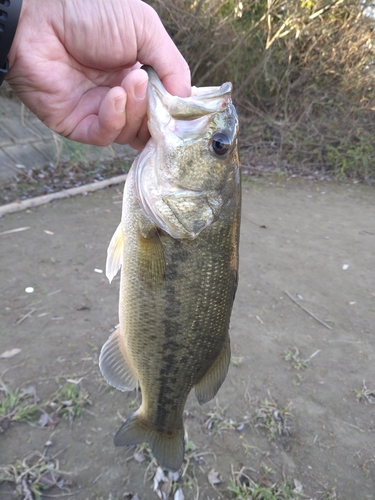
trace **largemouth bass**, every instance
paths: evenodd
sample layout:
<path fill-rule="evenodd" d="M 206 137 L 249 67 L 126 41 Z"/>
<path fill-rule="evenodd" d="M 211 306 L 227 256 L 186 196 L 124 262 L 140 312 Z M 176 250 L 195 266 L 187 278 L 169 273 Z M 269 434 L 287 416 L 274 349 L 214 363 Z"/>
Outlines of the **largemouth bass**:
<path fill-rule="evenodd" d="M 152 68 L 144 67 L 149 76 L 148 95 L 148 122 L 151 138 L 132 166 L 126 181 L 123 198 L 122 219 L 109 245 L 106 272 L 110 282 L 121 267 L 119 310 L 119 326 L 102 348 L 99 361 L 100 370 L 107 382 L 119 390 L 128 391 L 140 385 L 142 396 L 141 406 L 119 429 L 114 438 L 115 446 L 130 445 L 147 442 L 159 464 L 172 470 L 179 470 L 184 458 L 183 409 L 192 387 L 200 404 L 206 403 L 214 397 L 225 379 L 230 361 L 229 321 L 237 285 L 240 212 L 240 174 L 237 148 L 238 122 L 236 111 L 231 101 L 231 83 L 217 87 L 193 88 L 190 98 L 174 97 L 166 91 Z"/>

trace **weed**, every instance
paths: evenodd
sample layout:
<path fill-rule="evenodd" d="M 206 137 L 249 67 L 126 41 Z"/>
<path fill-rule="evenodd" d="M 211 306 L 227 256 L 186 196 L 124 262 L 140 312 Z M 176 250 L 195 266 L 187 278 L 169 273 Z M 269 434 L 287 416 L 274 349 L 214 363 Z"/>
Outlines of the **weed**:
<path fill-rule="evenodd" d="M 324 493 L 324 496 L 320 498 L 322 499 L 320 500 L 336 500 L 337 498 L 336 492 L 334 488 L 332 491 Z"/>
<path fill-rule="evenodd" d="M 262 461 L 261 466 L 263 473 L 263 475 L 266 476 L 271 475 L 275 473 L 273 469 L 268 466 L 264 463 Z"/>
<path fill-rule="evenodd" d="M 363 385 L 361 389 L 355 390 L 354 391 L 355 394 L 358 402 L 362 402 L 366 404 L 375 404 L 375 390 L 371 390 L 367 388 L 365 379 L 364 381 L 363 379 Z"/>
<path fill-rule="evenodd" d="M 208 430 L 213 432 L 215 431 L 219 432 L 227 430 L 234 430 L 239 426 L 233 419 L 225 417 L 225 411 L 226 410 L 222 409 L 217 402 L 215 408 L 206 415 L 209 417 L 205 420 L 204 425 Z"/>
<path fill-rule="evenodd" d="M 347 177 L 359 176 L 365 179 L 368 177 L 370 169 L 374 159 L 375 151 L 374 147 L 369 143 L 367 138 L 364 138 L 361 134 L 357 137 L 345 138 L 341 140 L 338 146 L 327 145 L 326 152 L 327 160 L 332 166 L 334 172 L 338 179 L 343 179 Z"/>
<path fill-rule="evenodd" d="M 37 412 L 41 409 L 38 404 L 34 386 L 22 390 L 17 389 L 14 391 L 2 383 L 0 385 L 0 433 L 7 429 L 12 421 L 28 421 L 36 417 Z"/>
<path fill-rule="evenodd" d="M 139 401 L 135 398 L 133 398 L 128 401 L 128 409 L 131 410 L 135 411 L 139 406 Z"/>
<path fill-rule="evenodd" d="M 55 411 L 57 415 L 69 420 L 69 421 L 73 421 L 74 418 L 82 416 L 85 406 L 92 404 L 89 393 L 85 390 L 81 388 L 79 383 L 70 382 L 66 382 L 63 386 L 58 389 L 53 395 L 48 405 Z"/>
<path fill-rule="evenodd" d="M 62 488 L 64 483 L 59 471 L 59 464 L 57 460 L 47 456 L 45 453 L 34 452 L 22 460 L 17 460 L 12 464 L 0 467 L 0 484 L 7 482 L 15 486 L 15 492 L 16 496 L 28 500 L 41 500 L 43 492 L 44 491 L 55 486 Z"/>
<path fill-rule="evenodd" d="M 276 483 L 264 477 L 257 483 L 248 475 L 244 473 L 244 468 L 241 471 L 232 475 L 228 489 L 231 493 L 233 498 L 237 500 L 288 500 L 297 499 L 302 497 L 302 487 L 298 483 L 298 486 L 289 479 L 287 479 L 280 483 Z"/>
<path fill-rule="evenodd" d="M 256 421 L 255 427 L 259 427 L 266 430 L 269 439 L 273 439 L 278 435 L 288 435 L 290 434 L 287 421 L 292 415 L 291 411 L 291 402 L 285 407 L 279 407 L 277 403 L 272 398 L 268 399 L 267 398 L 260 402 L 259 407 L 257 408 L 255 417 Z"/>
<path fill-rule="evenodd" d="M 245 175 L 243 175 L 241 180 L 244 185 L 250 184 L 255 185 L 256 183 L 256 179 L 253 178 Z M 245 168 L 248 168 L 247 164 Z"/>
<path fill-rule="evenodd" d="M 299 386 L 300 384 L 304 379 L 301 375 L 297 373 L 295 377 L 293 378 L 292 383 L 295 386 Z"/>
<path fill-rule="evenodd" d="M 191 451 L 194 452 L 197 450 L 197 447 L 194 442 L 188 439 L 185 442 L 185 452 L 187 453 Z"/>
<path fill-rule="evenodd" d="M 75 165 L 73 164 L 83 163 L 83 164 L 87 163 L 87 155 L 88 147 L 85 145 L 65 139 L 66 138 L 58 137 L 61 142 L 61 148 L 64 153 L 69 156 L 69 163 Z"/>
<path fill-rule="evenodd" d="M 131 162 L 130 161 L 122 160 L 118 160 L 117 163 L 117 167 L 123 171 L 125 173 L 129 172 L 131 166 Z"/>
<path fill-rule="evenodd" d="M 244 358 L 243 356 L 232 356 L 230 362 L 231 360 L 231 364 L 236 367 L 240 367 L 243 364 Z"/>
<path fill-rule="evenodd" d="M 298 350 L 297 347 L 294 347 L 294 353 L 291 349 L 286 349 L 284 352 L 284 358 L 285 360 L 290 362 L 293 369 L 299 371 L 304 369 L 307 368 L 309 360 L 306 360 L 302 359 Z"/>

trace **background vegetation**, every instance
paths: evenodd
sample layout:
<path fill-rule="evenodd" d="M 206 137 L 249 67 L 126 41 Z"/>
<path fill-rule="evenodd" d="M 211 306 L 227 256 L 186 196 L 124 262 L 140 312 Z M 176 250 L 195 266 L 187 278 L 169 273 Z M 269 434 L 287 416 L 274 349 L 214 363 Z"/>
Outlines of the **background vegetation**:
<path fill-rule="evenodd" d="M 245 168 L 278 168 L 309 175 L 333 174 L 340 179 L 349 177 L 370 181 L 375 178 L 375 49 L 374 32 L 375 20 L 374 1 L 365 0 L 148 0 L 150 4 L 157 10 L 170 34 L 190 65 L 193 82 L 197 86 L 219 84 L 230 79 L 234 85 L 234 99 L 242 116 L 242 158 Z"/>

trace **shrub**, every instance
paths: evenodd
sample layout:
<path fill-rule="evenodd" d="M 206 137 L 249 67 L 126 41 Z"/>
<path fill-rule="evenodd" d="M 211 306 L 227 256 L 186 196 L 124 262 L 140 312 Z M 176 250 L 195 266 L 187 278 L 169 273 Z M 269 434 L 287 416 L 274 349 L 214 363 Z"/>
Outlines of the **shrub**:
<path fill-rule="evenodd" d="M 375 79 L 374 2 L 366 0 L 168 0 L 150 0 L 150 4 L 157 10 L 170 34 L 189 63 L 194 85 L 216 85 L 230 79 L 234 85 L 234 99 L 242 115 L 243 131 L 241 144 L 245 150 L 243 160 L 253 163 L 260 161 L 302 172 L 330 172 L 336 175 L 369 179 L 375 177 L 375 149 L 373 145 L 375 133 Z"/>

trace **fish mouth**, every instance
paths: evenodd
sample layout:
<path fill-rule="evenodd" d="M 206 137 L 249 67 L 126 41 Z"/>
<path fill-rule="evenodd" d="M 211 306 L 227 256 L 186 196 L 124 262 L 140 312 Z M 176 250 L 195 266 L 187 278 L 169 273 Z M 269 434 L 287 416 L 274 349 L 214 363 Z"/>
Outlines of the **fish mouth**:
<path fill-rule="evenodd" d="M 228 82 L 216 87 L 192 87 L 192 96 L 184 98 L 173 96 L 167 92 L 154 69 L 150 66 L 143 65 L 142 69 L 146 71 L 149 77 L 149 82 L 172 118 L 179 120 L 194 120 L 200 117 L 214 113 L 221 110 L 226 107 L 227 103 L 230 98 L 232 90 L 232 84 Z"/>

